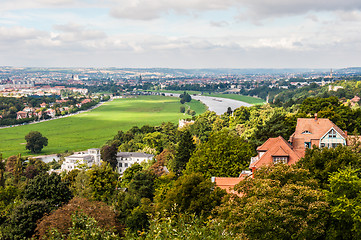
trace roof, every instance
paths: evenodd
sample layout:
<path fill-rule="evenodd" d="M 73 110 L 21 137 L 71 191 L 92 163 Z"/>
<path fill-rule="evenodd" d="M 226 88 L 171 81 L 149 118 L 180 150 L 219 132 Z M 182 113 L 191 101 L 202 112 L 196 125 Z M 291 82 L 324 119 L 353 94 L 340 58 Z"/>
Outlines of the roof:
<path fill-rule="evenodd" d="M 215 177 L 211 179 L 214 180 L 214 181 L 217 187 L 221 188 L 222 189 L 226 190 L 227 193 L 231 193 L 238 194 L 237 192 L 233 190 L 233 187 L 236 185 L 246 177 L 242 175 L 241 176 L 236 178 L 228 177 Z"/>
<path fill-rule="evenodd" d="M 281 136 L 274 138 L 269 138 L 264 144 L 257 148 L 258 153 L 259 155 L 258 159 L 252 162 L 251 163 L 249 167 L 252 168 L 258 168 L 262 166 L 265 166 L 273 164 L 273 157 L 276 156 L 287 156 L 288 158 L 288 164 L 293 164 L 297 162 L 302 156 L 298 152 L 293 150 L 292 146 Z M 261 155 L 260 156 L 260 152 L 265 152 Z"/>
<path fill-rule="evenodd" d="M 148 154 L 140 152 L 118 152 L 117 155 L 117 157 L 121 157 L 125 158 L 132 157 L 138 158 L 136 157 L 143 158 L 150 158 L 155 156 L 151 154 Z"/>
<path fill-rule="evenodd" d="M 322 138 L 331 128 L 334 128 L 342 137 L 346 139 L 347 137 L 346 133 L 341 130 L 341 129 L 330 120 L 326 118 L 297 118 L 297 124 L 295 132 L 291 135 L 290 140 L 293 144 L 294 148 L 304 148 L 304 142 L 311 142 L 311 140 L 318 140 Z M 310 133 L 303 133 L 307 131 Z"/>

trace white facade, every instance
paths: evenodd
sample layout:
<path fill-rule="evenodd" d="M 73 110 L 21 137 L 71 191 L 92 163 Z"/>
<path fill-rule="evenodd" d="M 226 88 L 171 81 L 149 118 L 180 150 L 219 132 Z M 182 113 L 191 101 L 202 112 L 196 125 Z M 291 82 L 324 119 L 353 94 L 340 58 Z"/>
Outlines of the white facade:
<path fill-rule="evenodd" d="M 88 167 L 92 167 L 94 164 L 99 165 L 101 160 L 100 155 L 100 149 L 94 148 L 91 149 L 88 149 L 87 152 L 79 152 L 75 154 L 65 157 L 65 159 L 61 167 L 62 172 L 63 171 L 70 171 L 75 169 L 79 169 L 77 165 L 84 165 L 84 164 Z"/>
<path fill-rule="evenodd" d="M 155 155 L 138 152 L 118 152 L 117 155 L 117 160 L 118 164 L 117 165 L 117 169 L 120 174 L 123 174 L 126 169 L 131 166 L 135 163 L 140 163 L 144 161 L 152 160 L 154 156 Z"/>
<path fill-rule="evenodd" d="M 61 167 L 61 171 L 70 171 L 74 169 L 79 169 L 79 165 L 85 165 L 90 168 L 94 165 L 101 165 L 101 160 L 100 149 L 96 148 L 92 148 L 84 152 L 79 152 L 70 156 L 66 157 Z M 117 171 L 122 175 L 126 169 L 131 166 L 135 163 L 140 163 L 144 161 L 152 160 L 155 155 L 138 152 L 117 152 Z"/>

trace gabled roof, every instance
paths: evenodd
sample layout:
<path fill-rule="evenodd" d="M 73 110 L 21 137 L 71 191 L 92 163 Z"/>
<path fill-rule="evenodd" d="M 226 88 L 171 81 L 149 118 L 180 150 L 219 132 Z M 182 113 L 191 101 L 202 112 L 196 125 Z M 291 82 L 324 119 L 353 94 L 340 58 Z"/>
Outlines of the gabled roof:
<path fill-rule="evenodd" d="M 292 146 L 282 137 L 280 136 L 276 138 L 271 138 L 269 139 L 262 145 L 258 148 L 257 149 L 258 152 L 264 152 L 259 158 L 259 159 L 251 163 L 249 167 L 252 168 L 258 168 L 262 166 L 265 166 L 273 164 L 273 157 L 276 156 L 287 156 L 288 158 L 288 164 L 293 164 L 297 162 L 301 157 L 302 155 L 293 150 Z"/>
<path fill-rule="evenodd" d="M 342 137 L 346 139 L 347 135 L 336 125 L 330 120 L 326 118 L 298 118 L 297 120 L 297 124 L 295 132 L 291 135 L 290 140 L 295 148 L 300 148 L 304 146 L 304 142 L 311 142 L 311 140 L 320 139 L 332 128 L 334 128 Z M 298 144 L 295 144 L 295 142 L 302 142 L 302 146 Z M 311 132 L 309 133 L 305 134 L 301 134 L 306 131 Z"/>
<path fill-rule="evenodd" d="M 289 154 L 280 146 L 276 152 L 271 155 L 273 156 L 289 156 Z"/>

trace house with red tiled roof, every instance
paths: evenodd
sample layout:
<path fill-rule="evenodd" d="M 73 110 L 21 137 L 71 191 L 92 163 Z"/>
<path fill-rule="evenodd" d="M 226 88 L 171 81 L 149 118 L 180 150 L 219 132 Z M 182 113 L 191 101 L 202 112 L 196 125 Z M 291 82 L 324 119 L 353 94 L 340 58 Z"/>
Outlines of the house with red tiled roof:
<path fill-rule="evenodd" d="M 250 166 L 248 167 L 252 170 L 252 174 L 258 168 L 262 166 L 271 166 L 274 164 L 281 163 L 291 165 L 296 163 L 299 159 L 305 155 L 306 148 L 311 148 L 312 146 L 333 148 L 339 145 L 347 145 L 348 141 L 347 133 L 343 131 L 329 119 L 323 118 L 301 118 L 297 119 L 297 124 L 295 132 L 291 136 L 288 143 L 283 137 L 270 138 L 260 146 L 257 149 L 257 156 L 251 158 Z M 218 187 L 224 189 L 229 193 L 235 193 L 232 188 L 246 177 L 241 175 L 237 178 L 225 178 L 213 177 L 212 179 Z"/>
<path fill-rule="evenodd" d="M 240 195 L 239 193 L 233 190 L 234 186 L 238 184 L 239 182 L 243 180 L 251 174 L 247 173 L 244 173 L 242 172 L 239 177 L 233 177 L 235 178 L 229 177 L 212 177 L 212 182 L 215 183 L 216 186 L 222 189 L 226 190 L 227 193 L 231 193 L 235 194 Z"/>
<path fill-rule="evenodd" d="M 297 119 L 297 123 L 295 132 L 291 136 L 289 140 L 293 147 L 295 151 L 299 153 L 303 157 L 305 153 L 306 148 L 310 148 L 315 145 L 320 148 L 326 147 L 330 148 L 334 148 L 338 145 L 347 145 L 347 134 L 343 131 L 336 125 L 330 120 L 325 118 L 317 118 L 317 116 L 314 118 L 301 118 Z"/>
<path fill-rule="evenodd" d="M 17 118 L 15 119 L 23 119 L 28 117 L 28 113 L 24 111 L 18 111 L 17 114 Z"/>
<path fill-rule="evenodd" d="M 270 138 L 263 144 L 257 148 L 257 156 L 251 158 L 251 160 L 249 168 L 254 172 L 258 168 L 262 166 L 268 166 L 279 163 L 289 164 L 287 165 L 295 164 L 302 156 L 297 152 L 293 148 L 283 137 L 280 136 L 275 138 Z"/>

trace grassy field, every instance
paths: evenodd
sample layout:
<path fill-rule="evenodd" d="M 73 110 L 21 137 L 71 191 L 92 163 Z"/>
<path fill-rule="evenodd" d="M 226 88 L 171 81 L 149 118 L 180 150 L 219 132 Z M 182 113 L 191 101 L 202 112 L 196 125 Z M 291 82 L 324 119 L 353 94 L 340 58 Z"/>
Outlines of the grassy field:
<path fill-rule="evenodd" d="M 218 97 L 223 98 L 227 98 L 236 100 L 245 102 L 250 104 L 257 105 L 261 105 L 265 103 L 265 100 L 258 98 L 243 95 L 235 94 L 203 94 L 206 96 Z"/>
<path fill-rule="evenodd" d="M 25 149 L 25 143 L 24 136 L 31 131 L 39 131 L 49 139 L 49 145 L 42 150 L 41 155 L 63 152 L 66 150 L 73 151 L 77 151 L 95 147 L 101 147 L 104 143 L 115 135 L 118 130 L 127 130 L 133 126 L 152 125 L 158 125 L 164 122 L 170 122 L 177 123 L 179 119 L 189 117 L 179 112 L 180 105 L 179 98 L 159 96 L 142 96 L 137 98 L 117 99 L 111 102 L 106 103 L 100 107 L 89 112 L 83 113 L 70 117 L 33 124 L 4 129 L 0 129 L 0 152 L 5 157 L 20 153 L 23 155 L 31 155 Z M 198 101 L 192 100 L 188 105 L 199 114 L 205 111 L 207 107 Z"/>

